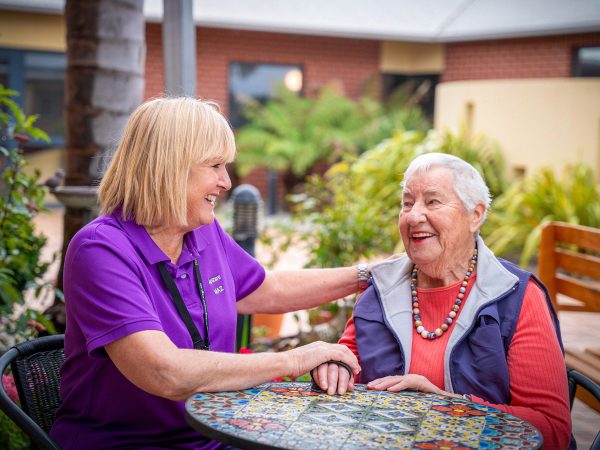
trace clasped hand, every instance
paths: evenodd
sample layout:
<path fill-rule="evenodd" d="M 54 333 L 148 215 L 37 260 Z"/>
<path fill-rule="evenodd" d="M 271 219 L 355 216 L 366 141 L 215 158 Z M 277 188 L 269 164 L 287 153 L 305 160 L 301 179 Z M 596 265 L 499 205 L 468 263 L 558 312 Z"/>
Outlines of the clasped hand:
<path fill-rule="evenodd" d="M 354 389 L 354 376 L 360 372 L 360 367 L 357 358 L 346 346 L 338 344 L 333 344 L 317 341 L 286 352 L 291 356 L 294 363 L 294 369 L 291 376 L 296 377 L 304 373 L 313 368 L 311 374 L 314 380 L 321 380 L 317 383 L 321 389 L 332 395 L 336 393 L 341 394 Z M 354 373 L 350 374 L 346 369 L 334 364 L 328 364 L 327 361 L 338 361 L 349 367 L 349 368 Z"/>

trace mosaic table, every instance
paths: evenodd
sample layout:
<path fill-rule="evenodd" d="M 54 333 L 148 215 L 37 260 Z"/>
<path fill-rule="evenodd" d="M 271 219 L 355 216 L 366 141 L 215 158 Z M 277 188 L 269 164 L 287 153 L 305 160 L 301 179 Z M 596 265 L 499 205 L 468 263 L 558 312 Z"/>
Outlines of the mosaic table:
<path fill-rule="evenodd" d="M 364 385 L 357 385 L 354 392 L 338 396 L 329 396 L 318 390 L 311 390 L 311 383 L 266 383 L 253 388 L 235 392 L 197 393 L 186 401 L 186 419 L 190 425 L 205 436 L 242 449 L 381 449 L 400 448 L 433 449 L 437 448 L 532 449 L 541 448 L 542 438 L 538 430 L 527 422 L 493 408 L 459 399 L 418 392 L 395 393 L 367 390 Z"/>

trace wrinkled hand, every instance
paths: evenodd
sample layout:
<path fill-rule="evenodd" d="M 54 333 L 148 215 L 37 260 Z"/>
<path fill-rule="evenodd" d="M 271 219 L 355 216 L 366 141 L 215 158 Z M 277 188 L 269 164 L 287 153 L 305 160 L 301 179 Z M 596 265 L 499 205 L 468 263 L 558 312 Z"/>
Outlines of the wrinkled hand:
<path fill-rule="evenodd" d="M 345 368 L 333 363 L 324 363 L 311 371 L 311 375 L 314 381 L 322 390 L 327 392 L 328 395 L 332 395 L 336 393 L 343 394 L 348 391 L 354 391 L 354 374 L 350 374 Z"/>
<path fill-rule="evenodd" d="M 402 376 L 389 376 L 377 379 L 372 381 L 367 384 L 367 388 L 375 390 L 384 390 L 396 392 L 407 390 L 412 390 L 424 392 L 429 392 L 439 394 L 444 394 L 446 393 L 432 383 L 425 376 L 414 374 L 409 374 Z"/>
<path fill-rule="evenodd" d="M 333 344 L 317 341 L 295 349 L 286 352 L 291 359 L 292 369 L 292 377 L 297 377 L 315 368 L 322 371 L 325 375 L 324 382 L 318 383 L 321 388 L 331 394 L 337 393 L 342 394 L 354 387 L 353 381 L 354 375 L 360 373 L 360 368 L 357 358 L 346 346 L 338 344 Z M 334 364 L 329 364 L 333 368 L 328 368 L 326 362 L 333 360 L 341 361 L 351 367 L 354 374 L 350 377 L 346 370 Z"/>

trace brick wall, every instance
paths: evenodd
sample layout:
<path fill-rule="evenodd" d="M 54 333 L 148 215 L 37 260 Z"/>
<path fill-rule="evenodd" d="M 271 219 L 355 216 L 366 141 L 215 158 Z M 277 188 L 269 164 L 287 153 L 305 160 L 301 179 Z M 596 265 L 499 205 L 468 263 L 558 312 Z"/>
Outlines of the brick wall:
<path fill-rule="evenodd" d="M 216 100 L 226 110 L 228 95 L 228 64 L 233 61 L 290 64 L 300 64 L 303 68 L 305 89 L 309 91 L 332 80 L 340 80 L 347 95 L 354 98 L 359 95 L 370 77 L 378 73 L 380 42 L 371 40 L 322 37 L 275 33 L 206 28 L 197 28 L 197 91 L 200 96 Z M 159 24 L 148 24 L 146 28 L 147 53 L 146 62 L 146 80 L 145 97 L 148 98 L 162 94 L 164 80 L 163 75 L 161 30 Z"/>
<path fill-rule="evenodd" d="M 600 33 L 588 33 L 584 34 L 532 38 L 452 43 L 446 44 L 445 65 L 442 81 L 451 81 L 483 79 L 546 78 L 570 77 L 573 49 L 582 46 L 600 46 Z"/>
<path fill-rule="evenodd" d="M 380 41 L 309 36 L 276 33 L 244 31 L 208 28 L 197 28 L 197 92 L 200 97 L 216 100 L 221 106 L 222 110 L 227 114 L 228 92 L 228 66 L 230 62 L 257 62 L 301 65 L 303 69 L 304 91 L 309 94 L 316 87 L 321 86 L 333 80 L 340 81 L 346 95 L 355 98 L 361 94 L 369 81 L 378 73 Z M 161 95 L 164 87 L 161 28 L 159 24 L 147 24 L 146 29 L 146 40 L 147 48 L 145 97 L 149 98 Z M 267 194 L 267 182 L 266 171 L 258 170 L 239 181 L 253 184 L 258 187 L 265 199 Z M 278 191 L 283 192 L 280 184 Z"/>

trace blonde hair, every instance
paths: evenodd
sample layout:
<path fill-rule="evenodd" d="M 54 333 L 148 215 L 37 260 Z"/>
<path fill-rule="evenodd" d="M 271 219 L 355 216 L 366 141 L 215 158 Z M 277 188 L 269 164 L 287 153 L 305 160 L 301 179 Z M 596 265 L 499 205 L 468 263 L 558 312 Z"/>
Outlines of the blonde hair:
<path fill-rule="evenodd" d="M 111 214 L 120 206 L 123 219 L 133 219 L 137 224 L 145 226 L 168 225 L 187 225 L 187 187 L 189 170 L 194 163 L 227 163 L 233 161 L 235 154 L 235 141 L 230 125 L 220 112 L 217 103 L 187 97 L 174 98 L 159 98 L 143 103 L 130 116 L 115 154 L 100 184 L 98 193 L 101 214 Z"/>

